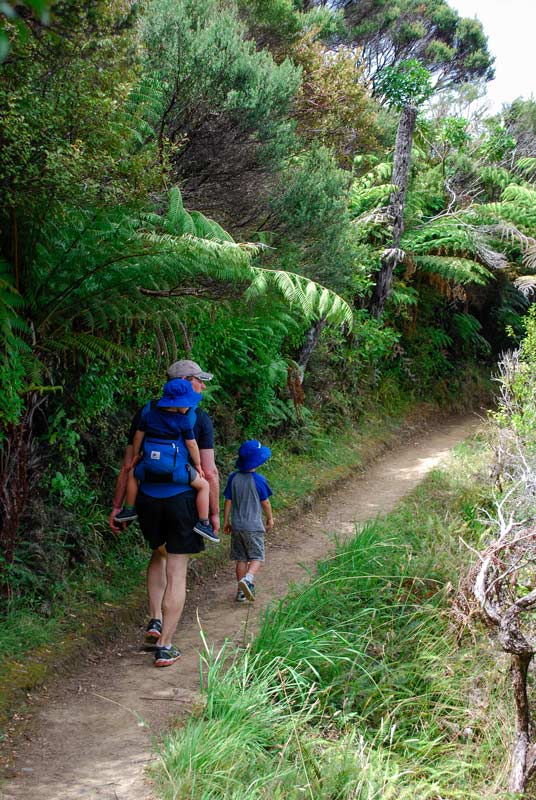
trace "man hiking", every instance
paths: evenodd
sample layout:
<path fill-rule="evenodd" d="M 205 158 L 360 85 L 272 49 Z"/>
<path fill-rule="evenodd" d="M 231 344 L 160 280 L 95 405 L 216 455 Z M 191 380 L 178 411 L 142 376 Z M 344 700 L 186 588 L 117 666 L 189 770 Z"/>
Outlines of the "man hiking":
<path fill-rule="evenodd" d="M 180 656 L 180 652 L 171 642 L 182 613 L 186 595 L 186 576 L 188 556 L 203 551 L 204 539 L 192 530 L 198 519 L 194 491 L 190 486 L 181 484 L 160 484 L 160 490 L 142 483 L 138 494 L 137 509 L 142 532 L 152 551 L 147 571 L 147 584 L 150 620 L 146 632 L 146 643 L 156 645 L 155 667 L 172 665 Z M 214 440 L 212 423 L 207 413 L 197 406 L 195 413 L 194 433 L 199 449 L 202 469 L 209 484 L 209 518 L 216 535 L 219 530 L 219 479 L 214 457 Z M 120 531 L 113 519 L 122 509 L 129 473 L 133 459 L 133 438 L 139 427 L 143 409 L 140 409 L 133 418 L 122 466 L 117 480 L 109 526 L 116 533 Z M 180 378 L 188 380 L 195 392 L 202 393 L 213 375 L 203 371 L 195 361 L 181 360 L 171 364 L 167 371 L 168 379 Z"/>

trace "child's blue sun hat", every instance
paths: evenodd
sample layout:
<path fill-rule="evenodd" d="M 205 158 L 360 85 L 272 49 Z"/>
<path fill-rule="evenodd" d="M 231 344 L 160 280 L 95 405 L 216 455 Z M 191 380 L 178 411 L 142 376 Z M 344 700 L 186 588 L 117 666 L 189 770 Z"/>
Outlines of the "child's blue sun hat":
<path fill-rule="evenodd" d="M 195 408 L 200 402 L 203 395 L 195 391 L 188 380 L 176 378 L 169 381 L 165 384 L 162 397 L 155 403 L 159 407 L 167 407 L 171 408 L 178 407 L 184 407 Z"/>
<path fill-rule="evenodd" d="M 247 471 L 255 468 L 266 462 L 272 455 L 270 448 L 262 445 L 260 441 L 256 440 L 248 440 L 241 445 L 239 449 L 239 456 L 234 465 L 240 470 Z"/>

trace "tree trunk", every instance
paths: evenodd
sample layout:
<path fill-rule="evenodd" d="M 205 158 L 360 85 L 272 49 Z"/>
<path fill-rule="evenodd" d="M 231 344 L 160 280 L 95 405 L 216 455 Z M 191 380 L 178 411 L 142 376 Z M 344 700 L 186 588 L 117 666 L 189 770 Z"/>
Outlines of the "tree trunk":
<path fill-rule="evenodd" d="M 526 653 L 522 655 L 515 654 L 511 655 L 511 672 L 516 710 L 516 736 L 512 754 L 512 759 L 509 786 L 510 791 L 517 792 L 525 792 L 531 766 L 530 759 L 531 748 L 530 744 L 530 711 L 527 693 L 527 674 L 532 655 Z"/>
<path fill-rule="evenodd" d="M 390 295 L 393 272 L 396 266 L 404 258 L 404 253 L 399 248 L 403 227 L 405 200 L 409 174 L 411 151 L 417 114 L 417 109 L 412 106 L 405 106 L 402 111 L 398 127 L 395 147 L 392 182 L 397 188 L 390 198 L 389 214 L 393 222 L 391 247 L 385 250 L 381 259 L 381 268 L 377 274 L 376 283 L 371 300 L 370 309 L 372 316 L 379 317 L 383 311 L 386 299 Z"/>
<path fill-rule="evenodd" d="M 307 333 L 304 342 L 296 360 L 299 372 L 300 383 L 303 383 L 304 375 L 308 362 L 317 344 L 323 329 L 326 323 L 326 317 L 322 317 L 313 323 Z"/>

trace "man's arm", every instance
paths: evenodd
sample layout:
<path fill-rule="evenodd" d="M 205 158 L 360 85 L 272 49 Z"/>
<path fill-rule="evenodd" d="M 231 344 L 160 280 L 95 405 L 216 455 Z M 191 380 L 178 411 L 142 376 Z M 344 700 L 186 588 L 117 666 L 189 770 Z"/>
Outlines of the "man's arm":
<path fill-rule="evenodd" d="M 220 493 L 219 488 L 219 474 L 215 462 L 214 449 L 200 449 L 201 466 L 205 477 L 209 484 L 209 498 L 210 520 L 216 534 L 220 529 L 219 506 Z"/>
<path fill-rule="evenodd" d="M 138 429 L 134 436 L 132 447 L 132 465 L 134 460 L 138 458 L 141 452 L 143 441 L 146 433 L 142 430 Z"/>
<path fill-rule="evenodd" d="M 117 533 L 121 530 L 114 521 L 114 516 L 122 509 L 127 485 L 129 470 L 131 469 L 133 461 L 133 445 L 129 444 L 125 449 L 124 458 L 122 464 L 116 483 L 113 501 L 113 507 L 109 519 L 109 526 L 113 533 Z"/>

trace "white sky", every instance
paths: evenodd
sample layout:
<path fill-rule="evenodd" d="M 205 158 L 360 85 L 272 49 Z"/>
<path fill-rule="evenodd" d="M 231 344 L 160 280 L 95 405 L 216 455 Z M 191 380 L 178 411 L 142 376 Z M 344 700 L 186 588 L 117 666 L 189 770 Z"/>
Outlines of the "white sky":
<path fill-rule="evenodd" d="M 532 94 L 536 97 L 536 0 L 447 0 L 463 17 L 476 17 L 482 22 L 490 50 L 495 57 L 495 81 L 488 83 L 488 97 L 492 112 L 499 111 L 504 103 L 508 103 L 520 96 L 527 98 Z"/>

